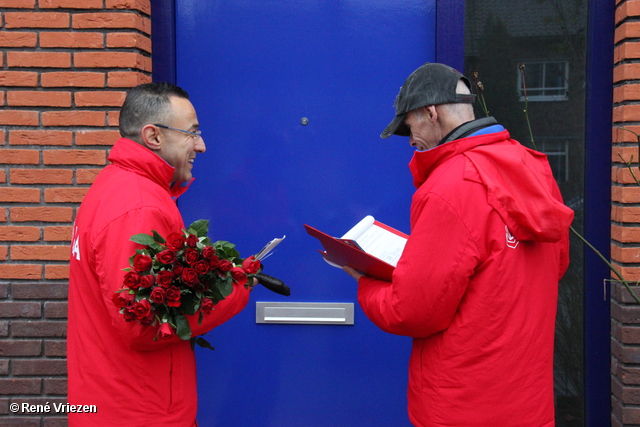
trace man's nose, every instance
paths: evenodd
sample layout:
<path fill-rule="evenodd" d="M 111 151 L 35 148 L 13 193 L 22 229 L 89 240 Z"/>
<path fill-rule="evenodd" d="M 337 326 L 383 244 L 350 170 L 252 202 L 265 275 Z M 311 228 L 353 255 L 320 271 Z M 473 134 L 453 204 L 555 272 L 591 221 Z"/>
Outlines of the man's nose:
<path fill-rule="evenodd" d="M 195 149 L 195 151 L 199 153 L 204 153 L 206 150 L 206 145 L 203 138 L 201 136 L 196 142 Z"/>

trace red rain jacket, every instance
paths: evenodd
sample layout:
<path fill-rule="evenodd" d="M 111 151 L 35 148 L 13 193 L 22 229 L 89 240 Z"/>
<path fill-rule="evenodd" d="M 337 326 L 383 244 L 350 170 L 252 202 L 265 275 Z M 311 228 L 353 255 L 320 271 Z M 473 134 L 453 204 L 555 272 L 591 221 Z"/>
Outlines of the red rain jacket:
<path fill-rule="evenodd" d="M 112 301 L 113 293 L 122 286 L 125 267 L 129 267 L 129 258 L 139 246 L 128 239 L 136 233 L 150 233 L 153 228 L 164 237 L 185 227 L 174 199 L 187 187 L 169 188 L 174 168 L 153 152 L 131 140 L 121 138 L 114 146 L 109 157 L 112 163 L 99 174 L 80 207 L 74 226 L 70 267 L 67 350 L 68 364 L 68 404 L 73 405 L 96 405 L 97 413 L 80 414 L 68 413 L 69 426 L 172 426 L 195 426 L 197 406 L 196 369 L 194 353 L 189 342 L 176 337 L 168 341 L 154 341 L 157 327 L 144 327 L 135 322 L 126 322 Z M 235 284 L 231 295 L 217 305 L 199 326 L 195 317 L 189 319 L 194 336 L 208 331 L 240 312 L 248 302 L 249 291 Z"/>
<path fill-rule="evenodd" d="M 409 366 L 408 406 L 410 420 L 417 426 L 554 426 L 553 355 L 558 282 L 568 266 L 568 229 L 574 213 L 564 205 L 545 155 L 526 148 L 510 138 L 507 131 L 453 140 L 428 151 L 416 153 L 410 165 L 417 190 L 413 197 L 411 211 L 411 234 L 390 283 L 366 277 L 359 280 L 358 300 L 367 316 L 380 328 L 390 333 L 414 337 Z"/>

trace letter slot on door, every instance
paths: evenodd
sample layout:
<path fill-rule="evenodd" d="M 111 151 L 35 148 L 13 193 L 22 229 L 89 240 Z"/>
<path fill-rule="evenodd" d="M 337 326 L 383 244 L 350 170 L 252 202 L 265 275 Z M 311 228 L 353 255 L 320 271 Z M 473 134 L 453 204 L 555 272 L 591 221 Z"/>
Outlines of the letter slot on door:
<path fill-rule="evenodd" d="M 297 324 L 350 325 L 354 324 L 354 303 L 313 303 L 291 302 L 256 302 L 256 323 L 267 324 Z"/>

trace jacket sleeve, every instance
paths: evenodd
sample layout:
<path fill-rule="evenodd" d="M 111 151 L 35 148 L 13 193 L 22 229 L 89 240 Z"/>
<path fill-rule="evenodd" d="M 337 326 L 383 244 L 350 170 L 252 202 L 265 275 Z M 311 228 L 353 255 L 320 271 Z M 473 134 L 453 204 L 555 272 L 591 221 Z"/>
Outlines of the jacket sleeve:
<path fill-rule="evenodd" d="M 130 347 L 138 351 L 153 350 L 183 341 L 177 336 L 167 340 L 154 340 L 157 333 L 157 327 L 143 326 L 136 322 L 126 322 L 112 300 L 114 293 L 122 287 L 125 273 L 124 268 L 129 267 L 129 259 L 141 246 L 129 240 L 132 235 L 140 233 L 150 233 L 155 229 L 160 235 L 165 236 L 172 232 L 178 232 L 183 224 L 177 224 L 156 208 L 142 208 L 127 213 L 110 224 L 97 238 L 93 249 L 98 277 L 104 304 L 115 330 Z M 249 291 L 242 286 L 234 284 L 232 293 L 222 301 L 215 305 L 210 314 L 204 316 L 202 324 L 198 325 L 198 316 L 187 316 L 194 336 L 207 332 L 231 318 L 245 307 L 249 298 Z"/>
<path fill-rule="evenodd" d="M 414 337 L 426 337 L 446 329 L 450 323 L 468 286 L 469 280 L 479 262 L 478 250 L 470 232 L 458 215 L 445 200 L 436 195 L 429 194 L 422 200 L 414 201 L 413 212 L 418 212 L 413 222 L 412 231 L 392 278 L 392 282 L 387 282 L 364 276 L 359 280 L 358 293 L 358 301 L 368 318 L 381 329 L 389 333 Z"/>

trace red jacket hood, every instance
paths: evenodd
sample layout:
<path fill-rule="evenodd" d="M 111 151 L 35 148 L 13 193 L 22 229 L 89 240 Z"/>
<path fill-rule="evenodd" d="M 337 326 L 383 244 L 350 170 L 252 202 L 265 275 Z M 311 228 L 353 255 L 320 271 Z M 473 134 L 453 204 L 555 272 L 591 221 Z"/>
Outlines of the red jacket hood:
<path fill-rule="evenodd" d="M 120 138 L 113 147 L 109 155 L 108 160 L 114 164 L 124 169 L 145 177 L 157 183 L 167 190 L 171 195 L 175 199 L 185 192 L 193 181 L 193 177 L 190 182 L 172 183 L 175 168 L 159 156 L 150 150 L 134 141 L 126 138 Z"/>
<path fill-rule="evenodd" d="M 513 236 L 520 241 L 530 240 L 548 242 L 558 242 L 566 233 L 573 220 L 574 212 L 564 204 L 556 185 L 545 154 L 527 148 L 511 138 L 507 130 L 499 132 L 470 137 L 449 142 L 424 152 L 416 152 L 409 165 L 416 187 L 420 187 L 437 167 L 457 155 L 464 155 L 468 160 L 465 170 L 465 178 L 479 183 L 485 186 L 489 203 L 499 214 Z"/>

